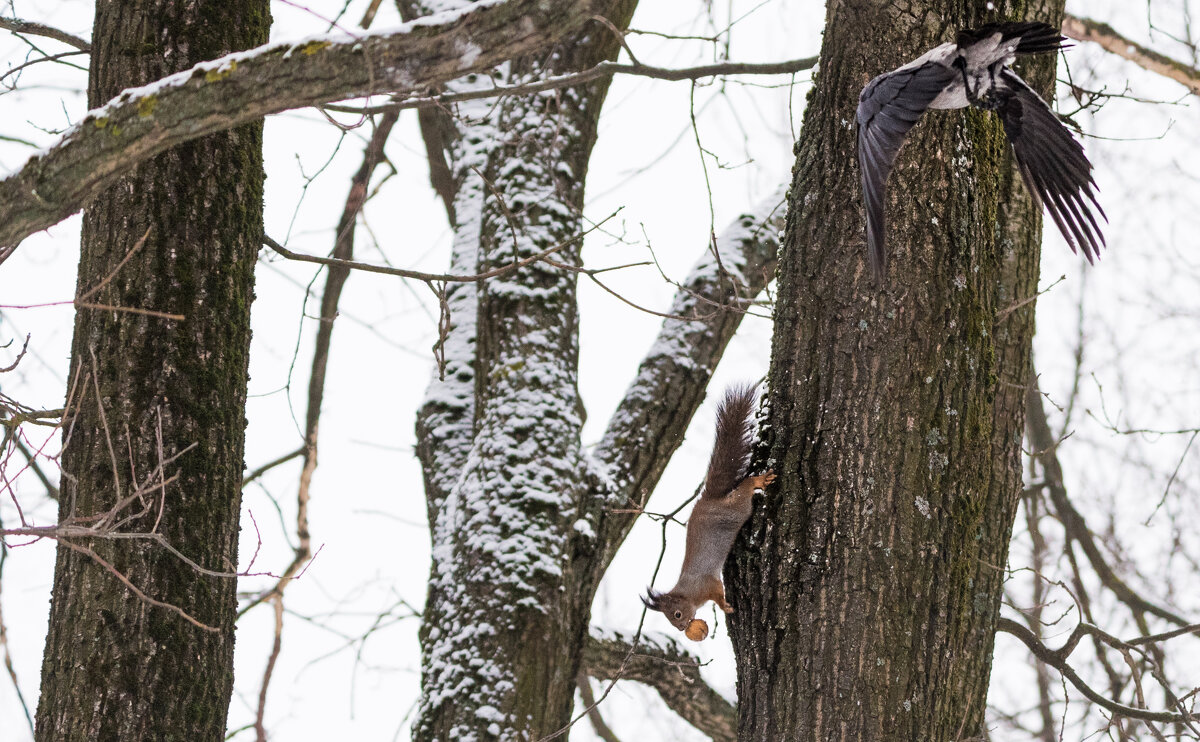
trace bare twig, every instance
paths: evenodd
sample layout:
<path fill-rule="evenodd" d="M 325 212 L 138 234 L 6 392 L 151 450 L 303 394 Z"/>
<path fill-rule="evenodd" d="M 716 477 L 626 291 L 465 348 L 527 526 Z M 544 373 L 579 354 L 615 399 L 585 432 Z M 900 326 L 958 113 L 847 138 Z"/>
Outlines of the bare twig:
<path fill-rule="evenodd" d="M 1032 455 L 1041 465 L 1046 488 L 1058 517 L 1062 523 L 1068 540 L 1079 543 L 1101 582 L 1120 600 L 1132 609 L 1160 617 L 1180 626 L 1187 626 L 1193 623 L 1180 615 L 1143 597 L 1124 582 L 1108 564 L 1084 518 L 1073 505 L 1068 496 L 1056 450 L 1058 443 L 1054 438 L 1048 423 L 1035 372 L 1031 374 L 1026 393 L 1026 426 L 1029 443 L 1034 450 Z"/>
<path fill-rule="evenodd" d="M 15 34 L 34 35 L 53 39 L 74 47 L 82 52 L 90 52 L 91 44 L 82 38 L 53 27 L 39 23 L 27 21 L 16 18 L 6 18 L 0 17 L 0 29 L 5 29 L 11 31 Z"/>
<path fill-rule="evenodd" d="M 1066 275 L 1064 274 L 1045 288 L 1038 291 L 1032 296 L 1016 301 L 998 312 L 996 316 L 996 322 L 998 322 L 1014 311 L 1024 306 L 1037 300 L 1037 298 L 1053 289 L 1059 283 L 1066 279 Z"/>
<path fill-rule="evenodd" d="M 1165 641 L 1189 634 L 1196 634 L 1200 635 L 1200 623 L 1177 628 L 1173 630 L 1152 635 L 1138 637 L 1125 641 L 1129 646 L 1137 646 Z"/>
<path fill-rule="evenodd" d="M 152 228 L 148 227 L 144 233 L 126 253 L 112 270 L 105 276 L 94 286 L 87 290 L 82 292 L 76 297 L 75 301 L 81 304 L 85 303 L 111 282 L 120 271 L 131 258 L 136 253 L 143 247 L 149 236 Z"/>
<path fill-rule="evenodd" d="M 266 700 L 270 681 L 281 650 L 284 608 L 282 595 L 276 595 L 272 600 L 274 607 L 274 629 L 272 649 L 264 672 L 259 694 L 254 725 L 257 742 L 267 742 L 267 735 L 264 723 Z"/>
<path fill-rule="evenodd" d="M 14 371 L 26 354 L 31 336 L 30 334 L 27 334 L 21 350 L 13 362 L 8 366 L 0 368 L 0 373 L 5 373 Z"/>
<path fill-rule="evenodd" d="M 426 108 L 447 106 L 464 101 L 530 94 L 580 85 L 619 74 L 637 76 L 666 81 L 693 81 L 705 78 L 732 75 L 774 75 L 791 74 L 813 68 L 819 59 L 814 56 L 773 63 L 721 63 L 677 69 L 604 61 L 584 71 L 556 76 L 532 83 L 488 88 L 457 93 L 445 93 L 432 96 L 400 98 L 384 106 L 372 107 L 359 107 L 336 105 L 324 106 L 328 110 L 349 113 L 378 113 L 392 107 L 407 108 Z"/>
<path fill-rule="evenodd" d="M 284 247 L 270 237 L 263 239 L 266 245 L 284 257 L 298 261 L 315 263 L 333 267 L 340 267 L 431 282 L 464 283 L 476 282 L 501 276 L 541 260 L 576 243 L 614 217 L 622 209 L 618 209 L 586 230 L 538 253 L 518 261 L 478 274 L 468 275 L 435 274 L 332 258 L 325 258 L 295 253 Z"/>
<path fill-rule="evenodd" d="M 1119 703 L 1098 692 L 1085 683 L 1066 659 L 1078 641 L 1079 631 L 1073 633 L 1066 644 L 1058 650 L 1052 650 L 1040 641 L 1029 629 L 1017 622 L 1001 616 L 998 620 L 997 629 L 1021 640 L 1039 660 L 1059 671 L 1073 686 L 1092 702 L 1117 715 L 1138 720 L 1171 723 L 1186 723 L 1194 719 L 1190 714 L 1142 709 Z M 1100 630 L 1090 626 L 1084 633 Z M 1109 636 L 1116 646 L 1123 643 Z"/>
<path fill-rule="evenodd" d="M 79 308 L 108 311 L 121 312 L 177 321 L 182 321 L 186 320 L 186 316 L 184 315 L 145 309 L 141 308 L 99 304 L 87 302 L 75 302 L 75 306 Z"/>
<path fill-rule="evenodd" d="M 187 320 L 185 315 L 140 308 L 84 302 L 77 300 L 68 300 L 25 305 L 0 305 L 0 309 L 27 309 L 57 306 L 73 305 L 77 308 L 95 310 L 119 312 L 149 316 L 165 319 L 179 321 Z"/>
<path fill-rule="evenodd" d="M 270 470 L 303 455 L 305 448 L 301 447 L 264 464 L 253 470 L 243 475 L 242 487 L 257 479 Z"/>
<path fill-rule="evenodd" d="M 610 269 L 586 269 L 574 266 L 550 259 L 545 259 L 546 264 L 574 273 L 585 275 L 603 290 L 629 306 L 642 312 L 659 317 L 685 322 L 702 322 L 710 317 L 712 313 L 720 310 L 716 309 L 711 312 L 693 317 L 688 317 L 661 312 L 640 305 L 619 293 L 597 278 L 597 274 Z M 723 307 L 727 308 L 741 310 L 741 307 Z"/>
<path fill-rule="evenodd" d="M 83 54 L 87 52 L 75 51 L 69 51 L 51 55 L 37 57 L 10 69 L 0 76 L 0 81 L 17 74 L 21 71 L 37 64 L 48 62 L 55 62 L 67 57 Z M 63 63 L 69 66 L 75 66 L 68 63 Z M 17 84 L 15 80 L 10 84 Z"/>
<path fill-rule="evenodd" d="M 90 548 L 73 542 L 67 539 L 59 538 L 58 543 L 87 556 L 105 569 L 115 577 L 141 600 L 151 605 L 162 608 L 177 614 L 193 625 L 203 630 L 215 633 L 219 632 L 219 628 L 208 625 L 194 618 L 180 607 L 151 597 L 137 587 L 121 572 Z"/>
<path fill-rule="evenodd" d="M 576 679 L 576 684 L 580 694 L 580 700 L 587 709 L 588 717 L 596 734 L 605 742 L 621 742 L 604 720 L 597 706 L 597 702 L 586 673 L 581 671 Z"/>
<path fill-rule="evenodd" d="M 1175 81 L 1187 87 L 1193 94 L 1200 95 L 1200 70 L 1152 50 L 1125 37 L 1106 24 L 1097 21 L 1067 14 L 1063 19 L 1063 34 L 1076 40 L 1096 43 L 1106 50 L 1123 58 L 1133 62 L 1142 68 Z"/>

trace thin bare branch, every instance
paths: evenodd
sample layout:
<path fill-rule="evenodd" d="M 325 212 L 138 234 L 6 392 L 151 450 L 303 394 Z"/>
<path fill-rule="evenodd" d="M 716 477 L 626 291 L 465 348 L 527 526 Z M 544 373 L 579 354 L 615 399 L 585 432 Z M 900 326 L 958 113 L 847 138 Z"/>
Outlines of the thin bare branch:
<path fill-rule="evenodd" d="M 1017 622 L 1001 616 L 998 620 L 997 629 L 1021 640 L 1038 659 L 1057 670 L 1078 690 L 1088 699 L 1116 715 L 1148 722 L 1185 723 L 1195 720 L 1191 715 L 1167 711 L 1156 711 L 1128 706 L 1117 702 L 1098 692 L 1085 683 L 1065 658 L 1078 640 L 1075 633 L 1065 646 L 1058 650 L 1052 650 L 1040 641 L 1029 629 Z"/>
<path fill-rule="evenodd" d="M 61 30 L 44 24 L 22 20 L 17 18 L 6 18 L 0 17 L 0 29 L 11 30 L 14 34 L 33 35 L 53 39 L 74 47 L 78 50 L 85 52 L 90 52 L 91 44 L 82 38 Z"/>
<path fill-rule="evenodd" d="M 274 607 L 274 627 L 272 648 L 265 668 L 259 694 L 254 725 L 257 742 L 267 742 L 268 738 L 264 722 L 267 693 L 272 675 L 281 650 L 284 609 L 282 595 L 276 595 L 272 600 Z"/>
<path fill-rule="evenodd" d="M 131 258 L 135 254 L 143 247 L 149 236 L 152 228 L 148 227 L 144 233 L 126 253 L 113 269 L 90 289 L 83 291 L 76 297 L 75 301 L 81 304 L 85 303 L 110 283 Z"/>
<path fill-rule="evenodd" d="M 21 349 L 17 356 L 11 364 L 5 367 L 0 367 L 0 373 L 6 373 L 15 370 L 27 352 L 31 334 L 27 334 Z M 8 347 L 7 343 L 5 347 Z"/>
<path fill-rule="evenodd" d="M 530 94 L 576 86 L 620 74 L 667 81 L 694 81 L 711 77 L 739 75 L 772 75 L 793 74 L 810 69 L 816 65 L 818 58 L 814 56 L 772 63 L 719 63 L 686 68 L 663 68 L 636 63 L 632 64 L 604 61 L 584 71 L 556 76 L 532 83 L 486 88 L 458 93 L 444 93 L 432 96 L 399 98 L 385 106 L 361 107 L 335 105 L 325 106 L 327 110 L 349 113 L 379 113 L 392 108 L 423 108 L 443 107 L 464 101 Z"/>
<path fill-rule="evenodd" d="M 220 629 L 201 622 L 178 606 L 153 598 L 134 585 L 126 576 L 89 547 L 74 543 L 69 540 L 59 538 L 58 543 L 82 554 L 90 558 L 119 580 L 123 584 L 139 599 L 151 605 L 162 608 L 177 614 L 190 623 L 203 630 L 216 633 Z"/>
<path fill-rule="evenodd" d="M 69 57 L 86 53 L 74 50 L 51 55 L 36 57 L 15 67 L 6 70 L 0 77 L 0 82 L 10 77 L 14 77 L 23 70 L 38 64 L 50 62 L 58 62 L 63 59 Z M 16 79 L 14 79 L 10 86 L 16 84 Z M 76 66 L 69 63 L 63 62 L 69 66 Z"/>
<path fill-rule="evenodd" d="M 303 262 L 309 262 L 334 267 L 350 269 L 414 279 L 428 282 L 471 283 L 498 277 L 539 261 L 578 242 L 618 214 L 619 209 L 589 228 L 572 237 L 524 259 L 478 274 L 468 275 L 436 274 L 364 263 L 336 258 L 326 258 L 301 254 L 289 250 L 270 237 L 266 237 L 264 241 L 267 246 L 284 257 Z"/>
<path fill-rule="evenodd" d="M 1195 95 L 1200 95 L 1200 69 L 1183 63 L 1148 48 L 1121 35 L 1110 26 L 1097 21 L 1068 14 L 1064 18 L 1062 30 L 1064 35 L 1076 40 L 1096 43 L 1106 50 L 1132 62 L 1149 71 L 1168 78 L 1185 86 Z"/>
<path fill-rule="evenodd" d="M 599 710 L 597 701 L 591 687 L 589 679 L 586 673 L 581 671 L 575 680 L 580 694 L 580 700 L 587 710 L 586 712 L 596 734 L 605 742 L 621 742 L 604 720 Z"/>
<path fill-rule="evenodd" d="M 268 471 L 303 455 L 305 448 L 301 447 L 262 465 L 252 471 L 244 474 L 242 484 L 243 488 L 248 484 L 260 477 Z"/>
<path fill-rule="evenodd" d="M 1188 626 L 1193 623 L 1182 616 L 1145 598 L 1130 587 L 1116 574 L 1106 560 L 1085 520 L 1069 499 L 1061 466 L 1056 454 L 1057 444 L 1049 425 L 1034 371 L 1030 377 L 1026 393 L 1026 429 L 1033 456 L 1041 466 L 1046 489 L 1059 519 L 1062 523 L 1068 540 L 1079 544 L 1102 584 L 1131 609 L 1154 615 L 1181 626 Z"/>

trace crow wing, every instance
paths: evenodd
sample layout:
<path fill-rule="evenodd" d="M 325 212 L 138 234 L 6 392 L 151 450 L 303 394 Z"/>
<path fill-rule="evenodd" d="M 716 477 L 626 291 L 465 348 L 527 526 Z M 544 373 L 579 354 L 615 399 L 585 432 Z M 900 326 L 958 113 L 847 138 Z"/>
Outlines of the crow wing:
<path fill-rule="evenodd" d="M 875 78 L 861 92 L 856 116 L 858 125 L 858 157 L 864 197 L 869 265 L 877 281 L 882 280 L 886 262 L 885 242 L 884 197 L 887 177 L 907 134 L 930 104 L 959 75 L 956 71 L 937 61 L 927 61 L 921 64 L 903 67 Z"/>
<path fill-rule="evenodd" d="M 1001 97 L 998 109 L 1007 137 L 1012 144 L 1017 164 L 1024 181 L 1035 202 L 1044 205 L 1058 228 L 1073 250 L 1080 247 L 1089 262 L 1095 262 L 1104 239 L 1091 207 L 1107 222 L 1107 218 L 1095 197 L 1091 164 L 1085 155 L 1081 145 L 1041 98 L 1013 71 L 1004 69 L 1000 79 L 1008 91 Z"/>
<path fill-rule="evenodd" d="M 1063 43 L 1067 40 L 1057 29 L 1043 22 L 1002 22 L 986 24 L 975 29 L 962 29 L 957 33 L 956 42 L 961 49 L 998 33 L 1001 37 L 1001 42 L 1007 42 L 1014 38 L 1019 39 L 1015 50 L 1016 54 L 1034 54 L 1054 52 L 1071 46 Z"/>

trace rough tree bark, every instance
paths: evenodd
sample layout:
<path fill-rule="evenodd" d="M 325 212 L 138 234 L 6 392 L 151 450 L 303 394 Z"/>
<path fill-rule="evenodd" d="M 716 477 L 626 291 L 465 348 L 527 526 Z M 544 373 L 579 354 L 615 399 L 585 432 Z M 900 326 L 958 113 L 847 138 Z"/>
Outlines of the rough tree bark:
<path fill-rule="evenodd" d="M 93 304 L 184 315 L 182 320 L 122 310 L 80 309 L 75 320 L 59 520 L 96 524 L 94 518 L 121 508 L 108 524 L 124 533 L 156 533 L 203 568 L 222 573 L 236 571 L 253 270 L 262 241 L 262 191 L 261 122 L 186 143 L 135 167 L 92 203 L 84 218 L 77 293 Z M 232 680 L 236 579 L 202 573 L 148 539 L 96 539 L 59 542 L 36 728 L 37 740 L 223 740 Z M 130 85 L 150 82 L 199 62 L 265 42 L 270 24 L 268 0 L 207 0 L 184 4 L 162 0 L 97 3 L 88 91 L 89 104 L 96 107 Z M 113 572 L 122 574 L 147 597 L 139 599 Z M 152 601 L 173 605 L 211 631 Z"/>
<path fill-rule="evenodd" d="M 892 175 L 888 202 L 891 267 L 883 285 L 875 288 L 866 267 L 853 122 L 858 92 L 869 79 L 952 37 L 955 29 L 1005 17 L 1060 21 L 1062 2 L 999 3 L 925 0 L 901 3 L 829 3 L 820 67 L 797 150 L 780 271 L 769 390 L 770 418 L 762 457 L 781 477 L 743 532 L 727 570 L 735 609 L 730 625 L 739 671 L 739 738 L 743 740 L 962 740 L 981 734 L 1002 578 L 1021 479 L 1022 392 L 1027 378 L 1033 322 L 1033 296 L 1037 279 L 1040 223 L 1012 170 L 998 120 L 977 111 L 928 113 L 913 131 Z M 1044 93 L 1050 91 L 1052 59 L 1022 67 Z"/>
<path fill-rule="evenodd" d="M 423 698 L 414 740 L 448 740 L 456 734 L 488 739 L 539 739 L 566 726 L 596 586 L 636 516 L 630 510 L 652 490 L 702 398 L 713 368 L 743 316 L 744 303 L 761 291 L 771 273 L 782 213 L 782 192 L 754 212 L 740 217 L 717 241 L 721 261 L 707 250 L 669 311 L 696 321 L 668 320 L 592 458 L 579 449 L 583 412 L 577 392 L 576 275 L 559 267 L 541 265 L 487 284 L 449 286 L 444 378 L 434 378 L 418 420 L 418 453 L 423 464 L 435 560 L 423 626 Z M 526 99 L 459 106 L 454 119 L 422 120 L 435 186 L 447 202 L 456 231 L 451 270 L 466 275 L 540 250 L 579 232 L 584 178 L 604 88 L 596 85 Z M 598 23 L 559 47 L 544 66 L 521 60 L 497 72 L 503 83 L 577 68 L 616 55 L 617 39 Z M 633 2 L 616 3 L 607 17 L 617 27 L 628 21 Z M 557 259 L 577 266 L 580 252 L 574 247 Z M 452 87 L 488 86 L 492 81 L 466 78 Z"/>
<path fill-rule="evenodd" d="M 586 566 L 592 554 L 582 511 L 590 493 L 578 436 L 584 417 L 577 389 L 576 273 L 537 263 L 506 277 L 454 288 L 447 298 L 452 326 L 446 345 L 446 379 L 435 379 L 418 421 L 419 453 L 423 462 L 435 560 L 423 622 L 423 693 L 414 740 L 539 739 L 568 723 L 595 584 Z M 579 234 L 587 168 L 607 80 L 580 87 L 464 108 L 449 146 L 454 197 L 447 200 L 457 226 L 453 270 L 478 273 L 531 255 Z M 617 55 L 621 41 L 607 25 L 592 22 L 555 45 L 548 55 L 511 61 L 495 74 L 503 84 L 581 69 Z M 625 27 L 636 2 L 624 0 L 609 5 L 604 16 L 617 28 Z M 556 253 L 556 260 L 571 266 L 580 265 L 579 244 Z M 435 140 L 434 126 L 427 121 L 426 140 Z M 432 155 L 443 147 L 431 141 Z M 462 85 L 482 84 L 469 77 Z"/>

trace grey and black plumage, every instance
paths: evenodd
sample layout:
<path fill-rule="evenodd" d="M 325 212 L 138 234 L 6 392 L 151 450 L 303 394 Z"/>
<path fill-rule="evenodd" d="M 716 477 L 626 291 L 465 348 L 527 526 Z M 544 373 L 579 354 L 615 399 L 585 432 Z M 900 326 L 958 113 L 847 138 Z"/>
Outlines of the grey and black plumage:
<path fill-rule="evenodd" d="M 887 177 L 909 130 L 927 109 L 953 109 L 973 106 L 997 112 L 1013 149 L 1020 173 L 1036 204 L 1043 205 L 1072 249 L 1080 248 L 1091 263 L 1105 242 L 1093 210 L 1107 220 L 1095 196 L 1092 167 L 1079 143 L 1045 103 L 1010 67 L 1018 55 L 1057 52 L 1066 39 L 1051 26 L 1038 22 L 1005 22 L 959 31 L 956 41 L 940 45 L 915 60 L 871 80 L 861 92 L 857 109 L 858 149 L 867 225 L 868 261 L 877 280 L 881 280 L 886 266 L 884 196 Z"/>

